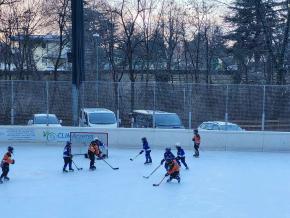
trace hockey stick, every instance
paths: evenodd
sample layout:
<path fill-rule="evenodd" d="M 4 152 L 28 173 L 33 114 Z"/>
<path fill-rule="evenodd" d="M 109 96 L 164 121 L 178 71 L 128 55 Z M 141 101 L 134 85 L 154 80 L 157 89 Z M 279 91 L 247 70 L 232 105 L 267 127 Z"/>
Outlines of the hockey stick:
<path fill-rule="evenodd" d="M 83 170 L 83 168 L 79 168 L 75 163 L 73 160 L 72 161 L 74 165 L 78 171 Z"/>
<path fill-rule="evenodd" d="M 165 175 L 160 182 L 156 184 L 153 184 L 153 186 L 159 186 L 163 181 L 166 177 Z"/>
<path fill-rule="evenodd" d="M 112 167 L 106 160 L 102 159 L 100 160 L 103 160 L 109 167 L 110 165 L 110 169 L 111 168 L 114 170 L 119 170 L 119 167 Z"/>
<path fill-rule="evenodd" d="M 130 161 L 132 161 L 136 159 L 137 157 L 141 155 L 141 153 L 138 153 L 135 157 L 131 158 L 130 157 Z"/>
<path fill-rule="evenodd" d="M 144 176 L 142 177 L 148 179 L 151 175 L 155 173 L 155 170 L 156 172 L 158 168 L 159 170 L 159 168 L 161 165 L 162 164 L 158 165 L 148 176 Z"/>

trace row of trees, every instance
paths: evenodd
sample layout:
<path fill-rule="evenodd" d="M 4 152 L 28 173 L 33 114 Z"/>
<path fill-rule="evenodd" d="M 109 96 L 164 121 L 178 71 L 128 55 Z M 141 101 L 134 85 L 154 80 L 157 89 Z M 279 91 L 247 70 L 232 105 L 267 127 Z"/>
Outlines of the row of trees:
<path fill-rule="evenodd" d="M 236 0 L 226 7 L 221 7 L 220 1 L 192 0 L 181 1 L 171 0 L 119 0 L 114 2 L 103 0 L 86 0 L 85 5 L 85 26 L 86 68 L 88 72 L 96 70 L 96 62 L 99 58 L 99 68 L 109 70 L 112 81 L 117 82 L 123 79 L 124 72 L 128 73 L 133 91 L 138 72 L 144 73 L 142 79 L 148 82 L 153 73 L 157 80 L 172 81 L 177 72 L 183 75 L 181 79 L 187 82 L 201 82 L 212 83 L 212 73 L 221 70 L 233 70 L 234 83 L 249 83 L 252 74 L 262 75 L 254 82 L 259 83 L 263 81 L 268 84 L 285 84 L 287 79 L 289 51 L 290 0 Z M 59 38 L 57 57 L 54 63 L 54 80 L 58 79 L 58 69 L 60 65 L 60 57 L 65 46 L 70 46 L 71 37 L 70 0 L 0 0 L 0 34 L 1 46 L 0 61 L 7 63 L 5 70 L 10 71 L 12 63 L 16 66 L 17 75 L 18 79 L 24 79 L 24 69 L 32 74 L 39 75 L 35 66 L 34 47 L 30 39 L 30 35 L 51 33 L 58 34 Z M 12 36 L 21 36 L 25 38 L 19 45 L 16 51 L 12 49 L 13 45 L 11 40 Z M 99 50 L 98 56 L 94 51 Z M 221 14 L 216 14 L 219 9 Z"/>

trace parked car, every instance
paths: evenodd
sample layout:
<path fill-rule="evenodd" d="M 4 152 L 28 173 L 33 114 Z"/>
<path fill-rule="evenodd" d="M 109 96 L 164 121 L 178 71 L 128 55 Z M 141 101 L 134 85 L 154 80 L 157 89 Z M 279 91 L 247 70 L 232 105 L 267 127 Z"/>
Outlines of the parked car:
<path fill-rule="evenodd" d="M 131 113 L 132 121 L 132 127 L 137 128 L 153 128 L 153 115 L 155 115 L 155 128 L 165 128 L 169 129 L 176 128 L 184 128 L 184 127 L 179 116 L 175 113 L 166 112 L 162 111 L 155 111 L 155 114 L 153 110 L 134 110 L 132 114 Z"/>
<path fill-rule="evenodd" d="M 55 114 L 34 114 L 32 118 L 28 121 L 28 125 L 39 126 L 46 126 L 57 127 L 61 127 L 62 120 L 59 120 Z"/>
<path fill-rule="evenodd" d="M 200 130 L 216 130 L 233 131 L 245 131 L 241 127 L 236 124 L 228 122 L 214 121 L 206 121 L 208 122 L 204 122 L 197 128 Z"/>
<path fill-rule="evenodd" d="M 113 128 L 117 128 L 118 126 L 118 122 L 121 122 L 117 120 L 114 112 L 110 110 L 103 108 L 84 108 L 82 109 L 81 110 L 79 120 L 81 121 L 79 122 L 80 126 L 89 127 L 96 127 Z"/>

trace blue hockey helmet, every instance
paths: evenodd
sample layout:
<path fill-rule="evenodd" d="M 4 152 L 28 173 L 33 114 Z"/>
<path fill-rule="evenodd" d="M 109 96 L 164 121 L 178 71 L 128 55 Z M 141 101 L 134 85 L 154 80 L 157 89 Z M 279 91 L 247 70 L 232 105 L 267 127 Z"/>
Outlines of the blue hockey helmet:
<path fill-rule="evenodd" d="M 12 146 L 8 146 L 8 151 L 12 153 L 13 153 L 14 148 Z"/>

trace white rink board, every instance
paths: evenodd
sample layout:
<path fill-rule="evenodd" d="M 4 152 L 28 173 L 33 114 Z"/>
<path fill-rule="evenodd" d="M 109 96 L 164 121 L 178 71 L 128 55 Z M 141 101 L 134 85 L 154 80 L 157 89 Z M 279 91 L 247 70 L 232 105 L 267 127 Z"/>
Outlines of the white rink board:
<path fill-rule="evenodd" d="M 70 140 L 70 132 L 102 132 L 108 134 L 108 141 L 109 147 L 120 148 L 141 148 L 141 138 L 146 136 L 152 148 L 160 148 L 162 149 L 168 146 L 173 147 L 176 142 L 180 142 L 183 147 L 188 148 L 193 148 L 192 136 L 193 136 L 192 130 L 172 129 L 121 128 L 109 129 L 85 127 L 39 127 L 17 126 L 0 126 L 0 144 L 19 143 L 39 144 L 50 145 L 63 145 L 66 141 Z M 259 151 L 290 151 L 290 132 L 248 131 L 234 132 L 226 131 L 200 131 L 201 139 L 201 149 L 210 150 L 224 150 Z"/>

